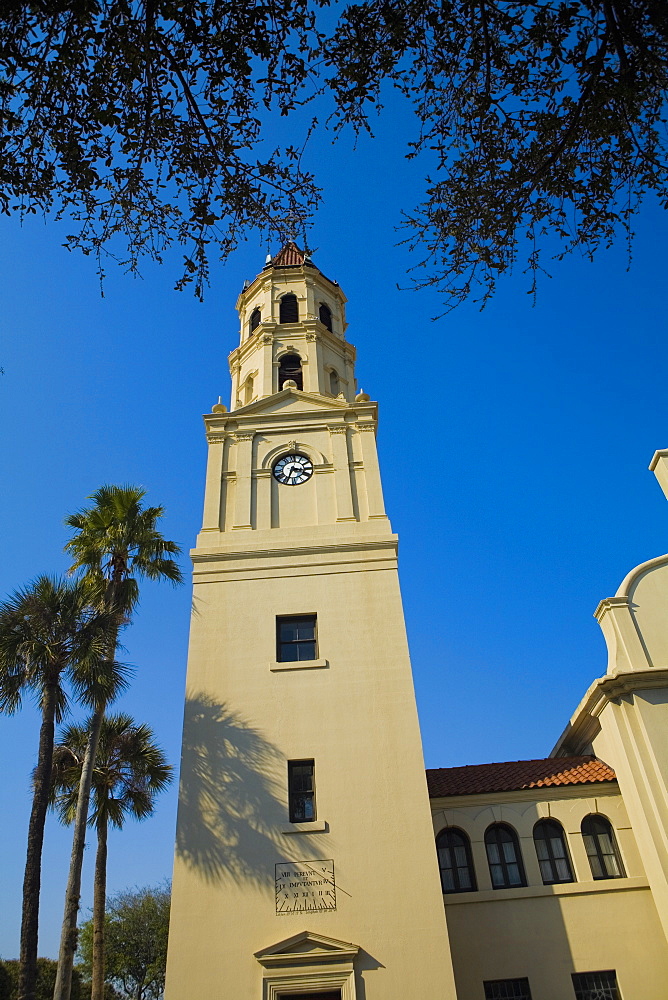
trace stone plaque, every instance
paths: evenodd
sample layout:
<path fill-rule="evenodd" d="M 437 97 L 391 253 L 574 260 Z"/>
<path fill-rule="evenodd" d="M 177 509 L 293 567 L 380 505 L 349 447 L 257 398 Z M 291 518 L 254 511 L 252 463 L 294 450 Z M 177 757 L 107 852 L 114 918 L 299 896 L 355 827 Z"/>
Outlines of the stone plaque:
<path fill-rule="evenodd" d="M 336 893 L 333 860 L 278 862 L 275 867 L 275 898 L 277 915 L 323 910 L 336 910 Z"/>

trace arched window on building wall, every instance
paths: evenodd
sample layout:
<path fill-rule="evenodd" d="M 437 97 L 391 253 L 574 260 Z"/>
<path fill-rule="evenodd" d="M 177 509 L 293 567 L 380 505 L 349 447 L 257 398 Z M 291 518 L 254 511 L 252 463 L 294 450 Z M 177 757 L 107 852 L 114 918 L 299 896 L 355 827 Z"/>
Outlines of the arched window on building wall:
<path fill-rule="evenodd" d="M 330 308 L 324 303 L 320 303 L 319 310 L 319 318 L 321 323 L 332 333 L 332 314 Z"/>
<path fill-rule="evenodd" d="M 543 884 L 569 883 L 574 881 L 563 829 L 559 823 L 554 820 L 546 819 L 538 822 L 534 827 L 533 836 Z"/>
<path fill-rule="evenodd" d="M 281 324 L 288 323 L 295 323 L 299 321 L 299 313 L 297 297 L 294 294 L 290 293 L 283 296 L 280 301 L 279 314 L 279 321 Z"/>
<path fill-rule="evenodd" d="M 457 828 L 446 828 L 439 833 L 436 839 L 436 843 L 443 894 L 476 890 L 476 882 L 469 838 L 463 831 Z"/>
<path fill-rule="evenodd" d="M 252 334 L 259 325 L 261 321 L 261 312 L 259 308 L 255 308 L 251 314 L 249 322 L 249 335 Z"/>
<path fill-rule="evenodd" d="M 329 374 L 330 392 L 333 396 L 338 396 L 341 390 L 339 378 L 338 374 L 335 369 L 331 369 Z"/>
<path fill-rule="evenodd" d="M 493 889 L 525 886 L 526 882 L 517 834 L 510 826 L 501 823 L 490 825 L 485 834 L 485 844 Z"/>
<path fill-rule="evenodd" d="M 253 399 L 254 382 L 253 376 L 249 375 L 246 380 L 244 384 L 244 405 L 248 405 Z"/>
<path fill-rule="evenodd" d="M 597 814 L 591 814 L 582 819 L 581 830 L 592 873 L 593 879 L 603 879 L 624 877 L 624 870 L 611 824 L 604 816 Z"/>
<path fill-rule="evenodd" d="M 296 383 L 298 389 L 303 390 L 303 379 L 301 358 L 295 354 L 285 354 L 280 360 L 278 376 L 278 392 L 282 389 L 285 381 L 293 379 Z"/>

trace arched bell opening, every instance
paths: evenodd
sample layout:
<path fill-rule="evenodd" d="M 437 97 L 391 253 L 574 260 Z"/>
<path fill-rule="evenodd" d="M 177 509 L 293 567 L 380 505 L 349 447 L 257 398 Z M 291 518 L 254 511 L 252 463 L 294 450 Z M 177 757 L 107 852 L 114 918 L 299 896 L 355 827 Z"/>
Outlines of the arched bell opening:
<path fill-rule="evenodd" d="M 255 308 L 251 314 L 249 321 L 249 336 L 253 333 L 259 325 L 261 321 L 261 312 L 259 308 Z"/>
<path fill-rule="evenodd" d="M 297 323 L 299 320 L 299 314 L 298 301 L 296 295 L 289 293 L 281 297 L 279 309 L 279 321 L 281 324 L 290 323 Z"/>
<path fill-rule="evenodd" d="M 329 373 L 329 390 L 332 396 L 338 396 L 341 391 L 341 388 L 339 376 L 336 370 L 332 368 Z"/>
<path fill-rule="evenodd" d="M 330 308 L 324 303 L 320 303 L 319 310 L 319 321 L 332 333 L 332 314 Z"/>
<path fill-rule="evenodd" d="M 296 384 L 299 390 L 303 390 L 303 382 L 302 361 L 298 354 L 285 354 L 280 360 L 278 375 L 278 391 L 281 391 L 285 382 L 292 379 Z"/>

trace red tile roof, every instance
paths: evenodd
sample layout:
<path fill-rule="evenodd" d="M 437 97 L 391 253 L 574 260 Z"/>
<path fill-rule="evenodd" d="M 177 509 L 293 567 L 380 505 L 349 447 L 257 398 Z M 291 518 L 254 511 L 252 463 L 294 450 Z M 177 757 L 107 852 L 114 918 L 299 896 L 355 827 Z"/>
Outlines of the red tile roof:
<path fill-rule="evenodd" d="M 432 798 L 448 796 L 466 795 L 555 786 L 608 782 L 616 780 L 615 773 L 607 764 L 593 756 L 589 755 L 462 766 L 427 770 L 428 793 Z"/>
<path fill-rule="evenodd" d="M 297 247 L 293 241 L 288 241 L 276 255 L 272 258 L 271 262 L 272 266 L 299 266 L 303 265 L 306 257 L 305 253 Z"/>

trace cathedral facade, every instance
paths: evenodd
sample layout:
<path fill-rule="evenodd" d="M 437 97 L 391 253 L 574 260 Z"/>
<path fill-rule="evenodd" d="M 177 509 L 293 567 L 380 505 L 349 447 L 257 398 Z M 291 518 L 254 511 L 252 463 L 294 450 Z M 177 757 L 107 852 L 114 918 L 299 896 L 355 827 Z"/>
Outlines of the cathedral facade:
<path fill-rule="evenodd" d="M 597 612 L 611 652 L 607 675 L 592 686 L 549 759 L 432 770 L 425 775 L 397 572 L 397 541 L 385 511 L 376 447 L 377 405 L 355 385 L 355 348 L 346 340 L 345 295 L 294 243 L 288 242 L 239 296 L 240 344 L 230 357 L 231 405 L 218 404 L 205 417 L 208 451 L 203 525 L 193 552 L 194 586 L 166 992 L 168 1000 L 405 1000 L 414 994 L 422 1000 L 663 1000 L 668 993 L 668 905 L 666 823 L 668 644 L 663 623 L 668 595 L 668 558 L 640 567 Z M 660 481 L 668 480 L 668 453 L 658 453 L 654 461 Z"/>

